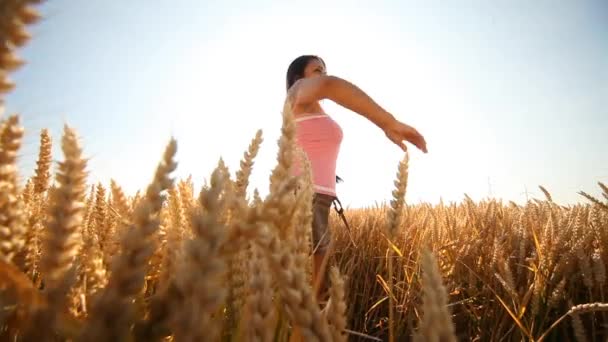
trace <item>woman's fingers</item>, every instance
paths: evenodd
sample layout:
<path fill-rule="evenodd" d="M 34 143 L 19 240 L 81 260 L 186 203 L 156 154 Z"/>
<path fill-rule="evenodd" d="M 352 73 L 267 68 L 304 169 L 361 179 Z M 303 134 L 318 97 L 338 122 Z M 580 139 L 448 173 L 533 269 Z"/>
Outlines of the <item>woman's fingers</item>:
<path fill-rule="evenodd" d="M 424 138 L 418 131 L 411 127 L 405 138 L 407 140 L 411 143 L 413 144 L 419 149 L 425 153 L 427 153 L 426 142 Z"/>
<path fill-rule="evenodd" d="M 425 153 L 427 153 L 426 141 L 422 135 L 414 128 L 410 126 L 400 122 L 396 121 L 385 131 L 390 140 L 392 141 L 404 151 L 407 151 L 407 147 L 403 142 L 404 140 L 415 145 L 419 149 Z"/>

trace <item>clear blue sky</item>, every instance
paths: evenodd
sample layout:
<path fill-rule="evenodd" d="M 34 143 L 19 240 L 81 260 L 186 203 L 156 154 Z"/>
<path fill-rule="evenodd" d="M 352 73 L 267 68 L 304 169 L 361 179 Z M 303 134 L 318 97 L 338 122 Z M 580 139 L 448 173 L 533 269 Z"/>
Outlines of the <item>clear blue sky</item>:
<path fill-rule="evenodd" d="M 429 152 L 426 156 L 412 148 L 407 201 L 461 200 L 465 192 L 477 200 L 489 195 L 522 203 L 526 187 L 532 196 L 542 197 L 537 185 L 546 186 L 556 201 L 565 204 L 585 200 L 576 192 L 582 190 L 598 196 L 596 181 L 608 182 L 608 3 L 604 1 L 399 1 L 335 2 L 235 1 L 81 1 L 53 0 L 39 7 L 45 19 L 30 29 L 35 38 L 18 53 L 29 63 L 11 76 L 18 86 L 7 98 L 7 111 L 21 113 L 26 132 L 20 163 L 24 177 L 33 174 L 40 128 L 49 127 L 55 141 L 54 158 L 60 160 L 59 139 L 64 122 L 78 129 L 90 160 L 91 182 L 115 179 L 130 192 L 146 186 L 171 134 L 178 139 L 178 177 L 192 175 L 198 188 L 222 156 L 233 172 L 258 127 L 264 130 L 265 139 L 251 181 L 265 195 L 270 171 L 275 162 L 287 64 L 300 54 L 316 53 L 326 60 L 329 72 L 357 84 L 399 119 L 418 128 L 426 136 Z M 358 206 L 389 199 L 401 153 L 375 126 L 356 114 L 327 101 L 323 105 L 342 126 L 345 134 L 337 169 L 346 182 L 337 187 L 345 205 Z"/>

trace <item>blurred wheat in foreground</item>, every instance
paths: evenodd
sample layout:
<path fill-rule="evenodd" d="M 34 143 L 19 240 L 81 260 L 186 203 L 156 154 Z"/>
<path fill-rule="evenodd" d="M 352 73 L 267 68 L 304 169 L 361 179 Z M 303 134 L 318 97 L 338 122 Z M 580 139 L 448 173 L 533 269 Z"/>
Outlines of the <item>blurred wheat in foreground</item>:
<path fill-rule="evenodd" d="M 405 201 L 408 156 L 399 165 L 392 204 L 346 212 L 353 228 L 349 235 L 333 212 L 330 218 L 336 239 L 327 272 L 329 283 L 322 301 L 317 303 L 310 280 L 311 177 L 289 177 L 290 158 L 303 156 L 293 152 L 293 121 L 290 113 L 285 111 L 277 164 L 270 177 L 272 192 L 265 198 L 247 195 L 248 179 L 263 137 L 259 130 L 242 158 L 241 168 L 232 175 L 221 159 L 206 185 L 196 192 L 191 178 L 178 181 L 171 176 L 176 167 L 177 142 L 170 139 L 147 188 L 133 196 L 126 195 L 115 181 L 105 184 L 87 184 L 87 160 L 76 131 L 66 124 L 60 140 L 63 155 L 52 173 L 51 152 L 52 140 L 47 130 L 40 131 L 40 154 L 33 177 L 21 182 L 15 161 L 24 131 L 16 114 L 2 119 L 0 133 L 0 266 L 1 336 L 3 340 L 150 341 L 166 339 L 196 341 L 283 341 L 297 337 L 307 341 L 383 340 L 445 341 L 466 340 L 604 340 L 607 335 L 606 272 L 608 237 L 608 204 L 581 191 L 591 202 L 565 208 L 554 203 L 545 188 L 546 200 L 533 200 L 522 206 L 489 200 L 476 203 L 466 196 L 462 204 L 408 205 Z M 608 188 L 599 183 L 607 200 Z M 293 192 L 297 186 L 308 191 Z"/>
<path fill-rule="evenodd" d="M 300 177 L 290 177 L 291 164 L 304 154 L 295 149 L 293 116 L 285 106 L 276 166 L 270 174 L 270 194 L 263 198 L 249 188 L 249 178 L 264 137 L 259 130 L 241 159 L 240 169 L 232 174 L 221 159 L 202 189 L 194 189 L 192 178 L 175 180 L 177 141 L 171 139 L 160 153 L 157 169 L 151 170 L 149 186 L 132 196 L 125 193 L 117 182 L 88 184 L 88 159 L 76 130 L 66 124 L 59 140 L 63 156 L 51 156 L 53 139 L 47 130 L 41 130 L 38 162 L 32 178 L 21 179 L 17 158 L 25 131 L 17 114 L 0 118 L 0 339 L 10 341 L 355 341 L 359 340 L 470 341 L 605 341 L 608 337 L 606 266 L 608 259 L 608 188 L 599 181 L 604 200 L 579 192 L 590 202 L 566 207 L 554 203 L 549 192 L 541 187 L 546 199 L 534 199 L 523 205 L 488 199 L 476 203 L 467 196 L 462 203 L 409 205 L 406 200 L 409 155 L 399 162 L 391 204 L 346 212 L 353 231 L 345 230 L 333 212 L 331 218 L 335 239 L 326 271 L 328 282 L 319 303 L 311 283 L 310 232 L 312 191 L 309 172 Z M 37 12 L 27 5 L 38 1 L 6 1 L 0 2 L 0 72 L 0 95 L 12 87 L 7 74 L 22 64 L 13 51 L 29 38 L 23 27 L 38 20 Z"/>

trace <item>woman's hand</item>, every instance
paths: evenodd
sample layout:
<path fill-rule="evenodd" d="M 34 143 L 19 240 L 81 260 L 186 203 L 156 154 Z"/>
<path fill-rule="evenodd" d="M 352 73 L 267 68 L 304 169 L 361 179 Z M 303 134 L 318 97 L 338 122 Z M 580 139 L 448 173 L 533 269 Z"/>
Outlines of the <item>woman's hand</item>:
<path fill-rule="evenodd" d="M 407 151 L 407 148 L 403 141 L 407 141 L 411 143 L 425 153 L 427 153 L 426 142 L 423 136 L 414 128 L 395 119 L 385 126 L 384 131 L 387 137 L 404 151 Z"/>

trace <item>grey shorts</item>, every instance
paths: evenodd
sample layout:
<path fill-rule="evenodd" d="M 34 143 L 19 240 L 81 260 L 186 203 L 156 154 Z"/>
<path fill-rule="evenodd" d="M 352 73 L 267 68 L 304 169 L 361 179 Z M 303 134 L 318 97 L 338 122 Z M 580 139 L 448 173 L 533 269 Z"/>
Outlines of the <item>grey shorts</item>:
<path fill-rule="evenodd" d="M 332 237 L 329 225 L 329 215 L 333 201 L 334 201 L 335 197 L 325 194 L 315 193 L 313 197 L 312 238 L 312 249 L 314 253 L 323 253 L 327 251 Z"/>

